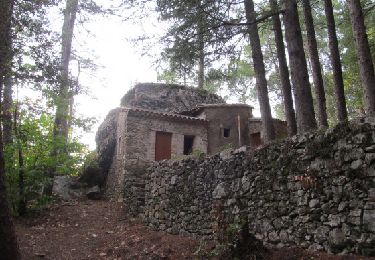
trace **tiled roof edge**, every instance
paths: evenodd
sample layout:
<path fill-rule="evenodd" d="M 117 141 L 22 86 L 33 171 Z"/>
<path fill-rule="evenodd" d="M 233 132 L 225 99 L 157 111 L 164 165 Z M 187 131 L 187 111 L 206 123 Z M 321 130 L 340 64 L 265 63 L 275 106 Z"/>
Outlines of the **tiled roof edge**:
<path fill-rule="evenodd" d="M 128 115 L 141 116 L 159 118 L 163 118 L 170 119 L 178 121 L 190 121 L 204 123 L 208 123 L 208 120 L 207 120 L 200 118 L 192 117 L 178 114 L 162 112 L 158 111 L 144 109 L 131 107 L 122 107 L 122 110 L 128 112 Z"/>

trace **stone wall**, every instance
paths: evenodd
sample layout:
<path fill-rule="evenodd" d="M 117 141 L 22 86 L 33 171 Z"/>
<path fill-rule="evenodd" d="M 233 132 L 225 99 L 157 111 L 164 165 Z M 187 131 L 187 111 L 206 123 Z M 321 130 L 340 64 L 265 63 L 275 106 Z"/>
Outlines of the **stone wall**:
<path fill-rule="evenodd" d="M 273 124 L 275 129 L 276 139 L 282 139 L 287 137 L 288 136 L 287 129 L 287 125 L 286 121 L 284 121 L 277 119 L 274 118 L 273 120 Z M 263 131 L 262 127 L 262 123 L 260 118 L 250 118 L 249 123 L 249 131 L 250 135 L 255 133 L 259 133 Z M 263 132 L 261 135 L 261 136 L 263 140 Z"/>
<path fill-rule="evenodd" d="M 254 151 L 243 148 L 233 152 L 224 151 L 220 154 L 205 158 L 189 158 L 179 161 L 170 161 L 155 163 L 149 168 L 146 180 L 144 218 L 151 227 L 169 232 L 212 237 L 224 232 L 229 225 L 235 223 L 247 223 L 250 232 L 266 243 L 280 246 L 297 245 L 311 249 L 320 249 L 336 253 L 342 252 L 346 253 L 353 252 L 369 255 L 375 255 L 375 119 L 370 123 L 359 120 L 337 126 L 324 132 L 308 134 L 281 142 L 272 144 L 264 148 Z"/>
<path fill-rule="evenodd" d="M 160 117 L 153 118 L 151 115 L 145 116 L 141 113 L 123 108 L 118 114 L 117 119 L 116 134 L 117 144 L 113 153 L 113 161 L 109 169 L 106 186 L 106 194 L 110 197 L 124 199 L 126 205 L 130 213 L 135 215 L 143 212 L 143 208 L 145 199 L 144 193 L 145 179 L 145 171 L 151 160 L 155 160 L 155 136 L 157 131 L 167 132 L 172 134 L 171 146 L 172 158 L 183 155 L 184 143 L 184 135 L 190 135 L 195 136 L 193 149 L 207 153 L 207 122 L 203 120 L 163 117 L 163 114 L 155 114 Z"/>
<path fill-rule="evenodd" d="M 220 106 L 214 107 L 207 107 L 202 109 L 202 114 L 199 116 L 209 121 L 208 132 L 208 150 L 209 154 L 214 154 L 220 151 L 225 147 L 237 148 L 243 145 L 250 145 L 249 126 L 249 118 L 252 116 L 250 107 L 242 105 L 228 105 L 221 107 Z M 230 130 L 228 136 L 224 138 L 224 130 L 225 128 Z M 240 123 L 237 121 L 240 120 Z"/>

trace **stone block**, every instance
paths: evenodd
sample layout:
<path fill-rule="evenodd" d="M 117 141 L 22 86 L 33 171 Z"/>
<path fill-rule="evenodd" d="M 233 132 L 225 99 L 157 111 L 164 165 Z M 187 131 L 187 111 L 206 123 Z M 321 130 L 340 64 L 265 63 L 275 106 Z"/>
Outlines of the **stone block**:
<path fill-rule="evenodd" d="M 372 210 L 364 210 L 363 215 L 363 224 L 364 226 L 368 231 L 375 232 L 375 209 L 370 209 Z"/>
<path fill-rule="evenodd" d="M 340 245 L 344 242 L 346 238 L 344 233 L 343 233 L 341 229 L 335 228 L 329 232 L 329 242 L 334 245 L 336 246 Z"/>
<path fill-rule="evenodd" d="M 317 199 L 313 199 L 309 201 L 309 207 L 311 208 L 315 208 L 319 206 L 320 205 L 320 201 Z"/>
<path fill-rule="evenodd" d="M 219 184 L 218 184 L 212 193 L 212 197 L 215 199 L 222 199 L 228 196 L 228 194 L 226 190 L 226 185 L 225 183 L 221 183 Z"/>
<path fill-rule="evenodd" d="M 357 170 L 361 168 L 362 167 L 363 161 L 360 159 L 356 159 L 358 160 L 353 161 L 350 166 L 351 169 L 353 170 Z"/>

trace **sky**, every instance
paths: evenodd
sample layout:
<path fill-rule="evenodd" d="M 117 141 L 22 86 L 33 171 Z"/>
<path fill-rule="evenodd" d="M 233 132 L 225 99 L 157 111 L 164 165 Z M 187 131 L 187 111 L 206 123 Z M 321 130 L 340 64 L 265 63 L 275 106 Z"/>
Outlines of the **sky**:
<path fill-rule="evenodd" d="M 80 83 L 89 88 L 89 95 L 80 95 L 75 98 L 76 110 L 76 115 L 81 115 L 89 117 L 96 117 L 98 123 L 94 125 L 90 132 L 84 134 L 81 139 L 83 143 L 88 144 L 90 149 L 95 149 L 95 133 L 98 127 L 110 110 L 119 106 L 121 97 L 133 86 L 139 82 L 156 82 L 157 78 L 156 70 L 153 66 L 153 60 L 149 57 L 141 55 L 140 50 L 129 41 L 129 36 L 138 34 L 143 31 L 152 30 L 151 23 L 147 29 L 141 24 L 135 25 L 129 22 L 123 22 L 122 19 L 114 18 L 102 18 L 98 17 L 97 20 L 84 25 L 86 29 L 91 30 L 91 35 L 86 34 L 82 28 L 77 27 L 77 30 L 83 32 L 75 35 L 76 49 L 80 52 L 92 52 L 95 63 L 100 67 L 95 71 L 82 71 L 79 77 Z M 76 65 L 72 61 L 71 68 L 73 72 Z"/>
<path fill-rule="evenodd" d="M 77 51 L 77 53 L 82 53 L 91 57 L 99 67 L 96 71 L 82 71 L 79 77 L 80 84 L 86 86 L 89 90 L 89 95 L 79 95 L 75 97 L 76 111 L 76 116 L 96 117 L 97 122 L 88 133 L 82 133 L 81 141 L 89 146 L 90 150 L 95 149 L 95 134 L 100 124 L 111 109 L 119 107 L 121 97 L 137 83 L 142 82 L 157 82 L 157 74 L 156 69 L 153 65 L 154 60 L 160 53 L 160 46 L 155 45 L 152 51 L 152 57 L 141 55 L 141 46 L 132 44 L 129 40 L 133 37 L 144 34 L 149 35 L 161 34 L 167 25 L 159 22 L 156 16 L 149 16 L 135 23 L 131 21 L 124 21 L 125 14 L 121 17 L 104 17 L 96 16 L 94 20 L 82 25 L 76 25 L 73 46 Z M 73 73 L 77 65 L 72 62 L 70 66 Z M 105 0 L 98 0 L 98 2 L 103 1 L 105 4 Z M 257 117 L 257 109 L 254 112 Z M 235 102 L 230 99 L 230 103 Z M 89 35 L 86 30 L 91 32 Z"/>

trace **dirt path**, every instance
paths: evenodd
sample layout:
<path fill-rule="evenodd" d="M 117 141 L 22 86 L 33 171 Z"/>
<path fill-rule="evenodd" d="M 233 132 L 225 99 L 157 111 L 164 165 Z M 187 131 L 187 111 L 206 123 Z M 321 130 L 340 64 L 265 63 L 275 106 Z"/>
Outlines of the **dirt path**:
<path fill-rule="evenodd" d="M 23 259 L 49 259 L 53 260 L 68 259 L 109 259 L 113 260 L 138 259 L 199 259 L 195 253 L 199 247 L 200 242 L 194 239 L 150 230 L 142 224 L 130 219 L 126 218 L 121 204 L 105 201 L 81 201 L 53 205 L 40 216 L 20 219 L 16 220 L 16 226 L 21 248 Z M 265 259 L 289 259 L 293 260 L 304 259 L 328 259 L 332 260 L 367 259 L 359 256 L 335 256 L 318 253 L 312 253 L 297 249 L 282 249 L 278 250 L 270 250 Z M 210 251 L 212 247 L 207 246 L 206 251 Z"/>
<path fill-rule="evenodd" d="M 145 226 L 125 218 L 120 204 L 104 201 L 84 201 L 82 202 L 67 203 L 53 206 L 40 217 L 17 220 L 17 232 L 19 237 L 23 259 L 138 259 L 190 259 L 200 242 L 189 238 L 150 231 Z"/>

